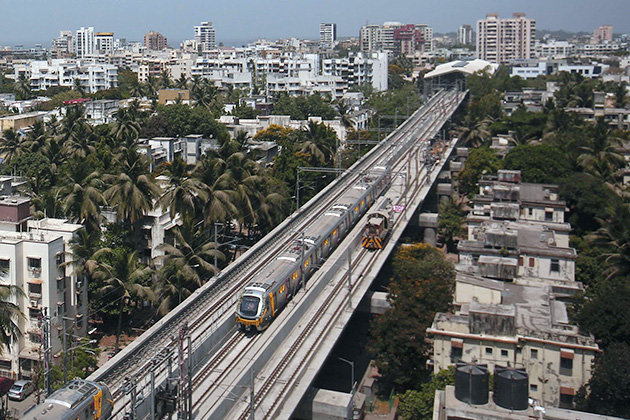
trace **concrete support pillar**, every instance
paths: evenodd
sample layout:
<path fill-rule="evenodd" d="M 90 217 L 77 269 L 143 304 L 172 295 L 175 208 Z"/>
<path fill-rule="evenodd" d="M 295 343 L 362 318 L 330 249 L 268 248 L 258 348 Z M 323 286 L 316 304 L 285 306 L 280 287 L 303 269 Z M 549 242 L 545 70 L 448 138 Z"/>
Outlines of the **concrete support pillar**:
<path fill-rule="evenodd" d="M 432 246 L 436 246 L 436 240 L 438 224 L 438 213 L 421 213 L 419 217 L 419 226 L 424 229 L 423 242 L 424 242 Z"/>
<path fill-rule="evenodd" d="M 442 183 L 437 185 L 437 190 L 438 198 L 440 203 L 443 203 L 447 201 L 452 196 L 453 192 L 452 184 L 450 183 Z"/>

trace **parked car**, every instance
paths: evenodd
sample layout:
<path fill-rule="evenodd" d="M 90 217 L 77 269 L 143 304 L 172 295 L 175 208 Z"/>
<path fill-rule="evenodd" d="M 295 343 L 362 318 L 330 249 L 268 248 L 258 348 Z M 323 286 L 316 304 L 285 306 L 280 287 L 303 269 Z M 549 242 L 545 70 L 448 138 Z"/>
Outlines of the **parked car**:
<path fill-rule="evenodd" d="M 26 380 L 17 380 L 9 390 L 8 397 L 13 400 L 23 400 L 31 394 L 34 390 L 34 385 L 32 381 Z"/>

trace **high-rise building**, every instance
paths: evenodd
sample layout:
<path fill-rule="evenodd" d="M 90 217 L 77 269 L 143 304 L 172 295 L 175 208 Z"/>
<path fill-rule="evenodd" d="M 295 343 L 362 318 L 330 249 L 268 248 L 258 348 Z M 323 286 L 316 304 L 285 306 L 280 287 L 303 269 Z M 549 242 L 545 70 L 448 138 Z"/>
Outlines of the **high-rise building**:
<path fill-rule="evenodd" d="M 53 39 L 52 44 L 51 51 L 50 49 L 51 58 L 65 58 L 71 56 L 74 52 L 74 44 L 72 31 L 66 31 L 60 31 L 60 34 L 58 38 Z"/>
<path fill-rule="evenodd" d="M 611 42 L 612 42 L 613 36 L 613 27 L 610 25 L 603 25 L 594 31 L 594 36 L 593 36 L 595 44 L 596 43 L 601 43 L 606 41 Z"/>
<path fill-rule="evenodd" d="M 336 40 L 337 36 L 337 30 L 336 23 L 320 23 L 320 49 L 332 49 L 335 45 Z"/>
<path fill-rule="evenodd" d="M 371 24 L 373 25 L 366 25 L 361 27 L 360 31 L 359 42 L 361 51 L 365 52 L 376 51 L 382 49 L 381 36 L 381 29 L 380 25 Z"/>
<path fill-rule="evenodd" d="M 216 47 L 215 38 L 215 30 L 212 22 L 203 22 L 198 26 L 194 27 L 195 36 L 195 40 L 198 44 L 201 51 L 206 51 Z"/>
<path fill-rule="evenodd" d="M 457 40 L 458 44 L 463 45 L 472 45 L 473 41 L 473 30 L 471 26 L 466 24 L 461 26 L 458 29 L 457 36 Z"/>
<path fill-rule="evenodd" d="M 535 20 L 530 18 L 526 18 L 524 13 L 514 13 L 512 18 L 500 19 L 497 14 L 488 14 L 485 19 L 477 21 L 477 39 L 476 46 L 477 58 L 499 64 L 505 64 L 514 59 L 529 59 L 535 57 L 535 46 L 536 24 Z"/>
<path fill-rule="evenodd" d="M 147 50 L 162 50 L 166 48 L 167 44 L 167 38 L 159 33 L 154 31 L 150 31 L 150 32 L 144 35 L 144 45 Z"/>
<path fill-rule="evenodd" d="M 94 34 L 94 49 L 95 53 L 103 55 L 109 55 L 113 53 L 114 45 L 114 32 L 98 32 Z"/>
<path fill-rule="evenodd" d="M 94 53 L 94 48 L 95 44 L 94 35 L 94 29 L 95 28 L 91 27 L 86 28 L 82 27 L 76 31 L 75 41 L 75 50 L 77 57 L 81 58 L 95 54 Z"/>

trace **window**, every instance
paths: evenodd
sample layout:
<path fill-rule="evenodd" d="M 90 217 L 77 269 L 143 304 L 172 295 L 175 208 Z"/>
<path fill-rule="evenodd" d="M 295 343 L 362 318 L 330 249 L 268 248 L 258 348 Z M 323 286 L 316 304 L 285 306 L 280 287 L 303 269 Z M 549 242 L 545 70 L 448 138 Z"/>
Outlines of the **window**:
<path fill-rule="evenodd" d="M 573 388 L 560 386 L 560 408 L 564 408 L 569 409 L 573 408 L 573 401 L 575 393 L 575 391 Z"/>
<path fill-rule="evenodd" d="M 33 343 L 41 344 L 41 335 L 36 333 L 29 333 L 29 340 Z"/>
<path fill-rule="evenodd" d="M 28 290 L 29 294 L 41 295 L 42 291 L 42 284 L 28 283 Z"/>
<path fill-rule="evenodd" d="M 571 349 L 567 349 L 563 348 L 560 352 L 560 375 L 571 376 L 572 374 L 573 361 L 574 355 L 574 351 Z"/>
<path fill-rule="evenodd" d="M 559 260 L 557 259 L 551 259 L 550 270 L 552 272 L 559 272 Z"/>
<path fill-rule="evenodd" d="M 9 275 L 10 264 L 10 260 L 8 259 L 0 259 L 0 277 L 4 277 Z"/>
<path fill-rule="evenodd" d="M 60 252 L 56 254 L 56 262 L 57 266 L 59 266 L 65 262 L 65 254 L 62 252 Z"/>
<path fill-rule="evenodd" d="M 538 357 L 538 350 L 536 349 L 531 349 L 531 358 L 533 359 L 537 359 Z"/>
<path fill-rule="evenodd" d="M 535 266 L 535 259 L 530 257 L 529 260 L 529 267 L 532 268 Z"/>
<path fill-rule="evenodd" d="M 573 363 L 573 359 L 562 357 L 561 356 L 560 362 L 561 374 L 563 370 L 572 370 Z"/>
<path fill-rule="evenodd" d="M 492 355 L 493 353 L 493 349 L 490 347 L 486 347 L 485 350 L 486 355 Z"/>
<path fill-rule="evenodd" d="M 27 260 L 28 269 L 32 271 L 40 271 L 41 269 L 41 258 L 28 257 Z"/>
<path fill-rule="evenodd" d="M 529 208 L 528 211 L 529 216 L 533 216 L 533 208 Z"/>
<path fill-rule="evenodd" d="M 524 264 L 524 258 L 521 256 L 519 256 L 518 261 L 519 266 L 523 266 Z"/>
<path fill-rule="evenodd" d="M 538 390 L 538 385 L 536 384 L 530 384 L 530 391 L 535 392 Z"/>
<path fill-rule="evenodd" d="M 508 351 L 506 350 L 501 350 L 501 357 L 508 357 Z"/>
<path fill-rule="evenodd" d="M 29 307 L 29 316 L 30 320 L 38 320 L 41 313 L 41 310 L 37 308 Z"/>
<path fill-rule="evenodd" d="M 454 363 L 460 361 L 463 355 L 463 340 L 459 339 L 451 339 L 451 362 Z"/>
<path fill-rule="evenodd" d="M 553 221 L 553 211 L 545 211 L 545 221 Z"/>

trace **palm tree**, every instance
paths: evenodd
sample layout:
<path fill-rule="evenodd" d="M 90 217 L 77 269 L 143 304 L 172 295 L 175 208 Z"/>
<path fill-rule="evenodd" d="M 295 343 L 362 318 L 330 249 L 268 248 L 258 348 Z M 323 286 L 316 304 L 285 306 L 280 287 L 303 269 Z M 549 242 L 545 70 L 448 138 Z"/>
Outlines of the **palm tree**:
<path fill-rule="evenodd" d="M 241 150 L 243 149 L 251 138 L 247 132 L 245 131 L 238 131 L 234 139 L 240 146 Z"/>
<path fill-rule="evenodd" d="M 224 173 L 223 159 L 204 156 L 201 161 L 196 167 L 193 175 L 205 186 L 206 199 L 206 203 L 203 209 L 206 224 L 210 225 L 216 221 L 221 220 L 225 220 L 228 216 L 236 214 L 236 208 L 233 202 L 233 193 L 230 187 L 231 182 L 227 178 L 227 176 L 221 177 Z"/>
<path fill-rule="evenodd" d="M 137 121 L 137 102 L 133 102 L 129 109 L 119 109 L 116 114 L 116 121 L 113 126 L 113 134 L 116 139 L 132 138 L 137 141 L 139 134 L 140 126 Z"/>
<path fill-rule="evenodd" d="M 84 117 L 82 109 L 76 106 L 66 107 L 66 113 L 64 117 L 61 122 L 61 132 L 63 136 L 64 141 L 70 139 L 78 126 L 82 125 L 84 121 Z"/>
<path fill-rule="evenodd" d="M 18 325 L 19 319 L 23 317 L 18 305 L 9 300 L 22 296 L 24 292 L 19 287 L 12 285 L 0 285 L 0 342 L 8 347 L 13 342 L 19 339 L 22 335 Z M 6 274 L 4 273 L 0 273 L 0 277 Z"/>
<path fill-rule="evenodd" d="M 59 121 L 56 115 L 55 114 L 51 114 L 47 123 L 46 124 L 46 128 L 51 136 L 57 136 L 59 133 Z"/>
<path fill-rule="evenodd" d="M 48 173 L 51 185 L 56 185 L 56 178 L 59 173 L 59 170 L 67 158 L 64 156 L 63 138 L 59 137 L 49 137 L 46 143 L 40 152 L 48 161 L 49 165 L 48 169 Z"/>
<path fill-rule="evenodd" d="M 181 89 L 186 89 L 188 86 L 188 80 L 185 74 L 183 73 L 182 72 L 180 76 L 176 81 L 176 86 Z"/>
<path fill-rule="evenodd" d="M 620 152 L 621 146 L 621 140 L 612 136 L 610 131 L 605 122 L 600 119 L 596 126 L 591 140 L 591 144 L 580 148 L 584 152 L 578 158 L 578 164 L 587 172 L 609 183 L 610 186 L 614 185 L 620 169 L 625 166 L 625 160 L 623 156 Z"/>
<path fill-rule="evenodd" d="M 122 151 L 121 155 L 117 158 L 117 162 L 120 168 L 120 172 L 116 174 L 109 174 L 105 176 L 105 180 L 110 186 L 105 192 L 104 196 L 109 204 L 116 207 L 116 212 L 119 219 L 134 224 L 140 221 L 145 214 L 153 208 L 153 203 L 160 195 L 160 189 L 153 178 L 148 172 L 148 164 L 145 156 L 139 155 L 133 147 Z"/>
<path fill-rule="evenodd" d="M 78 77 L 73 80 L 73 90 L 79 93 L 79 95 L 84 96 L 85 94 L 85 90 L 81 83 L 81 81 Z"/>
<path fill-rule="evenodd" d="M 177 213 L 181 214 L 183 218 L 190 218 L 195 216 L 202 208 L 207 199 L 207 186 L 198 179 L 193 177 L 192 173 L 195 165 L 188 165 L 181 158 L 176 158 L 167 168 L 165 174 L 169 180 L 164 192 L 158 202 L 163 209 L 170 209 L 171 218 L 174 218 Z"/>
<path fill-rule="evenodd" d="M 30 132 L 27 135 L 27 139 L 26 144 L 30 151 L 34 153 L 38 153 L 45 145 L 47 141 L 47 137 L 45 124 L 41 120 L 37 120 L 33 125 Z"/>
<path fill-rule="evenodd" d="M 149 75 L 145 84 L 144 85 L 146 96 L 150 99 L 154 99 L 157 97 L 158 87 L 158 82 L 155 77 L 149 74 Z"/>
<path fill-rule="evenodd" d="M 31 98 L 32 94 L 30 82 L 30 79 L 26 78 L 25 74 L 21 73 L 18 78 L 18 79 L 14 85 L 14 91 L 18 99 L 26 100 Z"/>
<path fill-rule="evenodd" d="M 80 229 L 69 243 L 71 251 L 66 254 L 66 261 L 60 266 L 64 268 L 69 267 L 73 270 L 72 275 L 77 277 L 80 280 L 89 280 L 97 268 L 99 263 L 93 258 L 100 241 L 100 232 L 89 232 L 85 229 Z"/>
<path fill-rule="evenodd" d="M 172 82 L 170 77 L 170 73 L 168 69 L 164 69 L 160 74 L 160 78 L 159 83 L 162 89 L 167 89 L 172 87 Z"/>
<path fill-rule="evenodd" d="M 479 147 L 489 140 L 491 135 L 490 129 L 493 119 L 488 117 L 476 122 L 467 128 L 463 137 L 463 141 L 466 146 L 473 147 Z"/>
<path fill-rule="evenodd" d="M 72 221 L 83 224 L 88 231 L 92 232 L 100 230 L 100 207 L 105 204 L 105 200 L 101 191 L 105 185 L 97 171 L 89 173 L 89 169 L 83 164 L 79 163 L 70 167 L 66 182 L 62 188 L 64 212 L 71 217 Z"/>
<path fill-rule="evenodd" d="M 0 154 L 3 158 L 3 163 L 9 166 L 11 162 L 25 152 L 27 148 L 27 143 L 21 134 L 11 129 L 7 129 L 3 131 L 3 137 L 0 142 Z"/>
<path fill-rule="evenodd" d="M 608 267 L 606 271 L 608 281 L 613 278 L 626 278 L 630 273 L 630 225 L 627 220 L 630 220 L 630 208 L 629 204 L 625 203 L 614 207 L 612 214 L 607 220 L 598 219 L 601 226 L 596 232 L 589 236 L 589 240 L 607 249 L 603 256 Z"/>
<path fill-rule="evenodd" d="M 218 244 L 208 241 L 207 229 L 203 231 L 195 227 L 193 220 L 189 219 L 184 221 L 182 225 L 172 229 L 175 245 L 164 244 L 159 247 L 166 253 L 162 258 L 164 262 L 164 273 L 170 273 L 169 277 L 173 275 L 173 267 L 178 278 L 179 288 L 186 289 L 190 292 L 201 286 L 219 270 L 213 263 L 216 256 L 217 261 L 225 261 L 225 255 L 218 250 Z M 173 303 L 163 301 L 158 309 L 159 313 L 163 314 Z M 171 287 L 167 282 L 166 286 L 168 294 Z"/>
<path fill-rule="evenodd" d="M 137 251 L 130 251 L 125 248 L 104 248 L 94 253 L 94 259 L 98 262 L 92 275 L 94 279 L 104 284 L 99 290 L 100 296 L 108 296 L 108 300 L 119 301 L 118 312 L 118 322 L 116 332 L 115 350 L 119 349 L 119 342 L 122 326 L 122 322 L 125 305 L 137 303 L 141 300 L 155 301 L 155 296 L 150 286 L 144 284 L 150 280 L 151 269 L 141 265 L 138 258 Z"/>
<path fill-rule="evenodd" d="M 91 126 L 85 122 L 81 122 L 74 125 L 74 127 L 68 140 L 64 145 L 67 156 L 75 158 L 82 159 L 86 157 L 95 151 L 94 142 L 95 144 L 95 135 Z"/>

